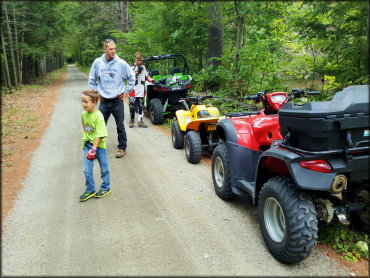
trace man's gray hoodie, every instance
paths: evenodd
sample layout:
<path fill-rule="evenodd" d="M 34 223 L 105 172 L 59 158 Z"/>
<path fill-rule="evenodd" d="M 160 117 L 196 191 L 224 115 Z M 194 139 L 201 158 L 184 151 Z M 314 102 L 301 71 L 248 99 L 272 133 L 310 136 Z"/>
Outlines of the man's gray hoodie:
<path fill-rule="evenodd" d="M 135 83 L 135 77 L 133 72 L 129 65 L 122 59 L 121 59 L 115 54 L 114 58 L 109 61 L 106 60 L 105 53 L 102 56 L 97 58 L 93 63 L 90 70 L 88 83 L 91 88 L 98 91 L 101 96 L 108 99 L 116 98 L 117 97 L 124 92 L 128 94 L 131 92 L 134 87 Z M 127 80 L 127 86 L 125 86 L 125 80 Z"/>

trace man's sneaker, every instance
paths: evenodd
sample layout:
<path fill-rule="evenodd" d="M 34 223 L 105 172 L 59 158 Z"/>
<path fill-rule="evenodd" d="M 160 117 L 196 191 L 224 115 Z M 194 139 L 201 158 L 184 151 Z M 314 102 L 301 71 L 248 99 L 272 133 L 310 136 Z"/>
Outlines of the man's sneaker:
<path fill-rule="evenodd" d="M 101 198 L 107 195 L 111 192 L 109 188 L 108 190 L 100 190 L 95 196 L 95 198 Z"/>
<path fill-rule="evenodd" d="M 134 119 L 131 119 L 129 125 L 129 126 L 131 129 L 134 125 Z"/>
<path fill-rule="evenodd" d="M 82 202 L 87 200 L 95 196 L 96 195 L 95 191 L 93 192 L 87 192 L 83 193 L 80 197 L 80 201 Z"/>
<path fill-rule="evenodd" d="M 144 120 L 142 120 L 138 122 L 138 127 L 148 128 L 147 127 L 147 125 L 142 121 Z"/>
<path fill-rule="evenodd" d="M 125 153 L 125 150 L 119 149 L 118 150 L 116 154 L 116 158 L 120 158 L 124 157 Z"/>

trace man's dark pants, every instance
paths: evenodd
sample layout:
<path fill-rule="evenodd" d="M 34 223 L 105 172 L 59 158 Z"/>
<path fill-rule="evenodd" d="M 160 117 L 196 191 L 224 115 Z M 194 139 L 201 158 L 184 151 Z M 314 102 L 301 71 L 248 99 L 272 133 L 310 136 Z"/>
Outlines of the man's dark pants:
<path fill-rule="evenodd" d="M 99 109 L 103 115 L 106 125 L 111 114 L 112 114 L 115 119 L 116 124 L 117 128 L 118 140 L 118 149 L 126 150 L 127 146 L 127 138 L 125 129 L 124 124 L 124 105 L 122 100 L 118 98 L 116 98 L 111 100 L 105 99 L 104 100 L 100 102 Z"/>

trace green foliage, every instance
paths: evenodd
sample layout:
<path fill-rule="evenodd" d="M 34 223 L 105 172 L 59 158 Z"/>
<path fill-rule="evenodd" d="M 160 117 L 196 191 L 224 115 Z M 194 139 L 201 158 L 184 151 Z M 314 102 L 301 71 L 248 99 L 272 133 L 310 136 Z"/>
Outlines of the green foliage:
<path fill-rule="evenodd" d="M 311 66 L 311 70 L 319 73 L 325 75 L 335 76 L 335 81 L 340 89 L 351 84 L 362 84 L 360 78 L 366 75 L 366 69 L 368 66 L 368 54 L 367 52 L 368 38 L 366 34 L 367 3 L 358 1 L 350 2 L 346 1 L 340 2 L 315 2 L 297 4 L 301 12 L 296 13 L 297 19 L 294 23 L 299 33 L 298 38 L 309 52 L 310 56 L 320 58 Z"/>
<path fill-rule="evenodd" d="M 134 62 L 134 54 L 138 51 L 142 52 L 144 57 L 169 53 L 183 53 L 189 61 L 189 66 L 192 73 L 201 69 L 204 63 L 204 59 L 207 41 L 207 14 L 204 3 L 197 2 L 177 1 L 170 2 L 133 2 L 131 8 L 134 23 L 129 33 L 123 33 L 118 30 L 112 30 L 112 36 L 128 41 L 128 45 L 118 44 L 120 49 L 117 53 L 121 56 L 125 55 L 130 62 Z"/>
<path fill-rule="evenodd" d="M 221 85 L 216 93 L 233 98 L 245 96 L 265 89 L 273 91 L 284 90 L 289 86 L 291 81 L 301 81 L 307 89 L 323 90 L 322 99 L 330 99 L 336 91 L 352 84 L 367 84 L 369 80 L 368 38 L 367 33 L 367 3 L 359 1 L 300 1 L 296 2 L 272 1 L 232 1 L 220 2 L 224 31 L 224 44 L 223 53 L 220 59 L 221 65 L 215 70 L 205 67 L 205 56 L 207 45 L 209 20 L 205 1 L 133 1 L 128 4 L 128 25 L 123 31 L 120 25 L 119 3 L 115 1 L 92 1 L 88 2 L 48 1 L 16 1 L 17 20 L 25 24 L 22 28 L 24 38 L 20 44 L 24 57 L 38 57 L 62 51 L 68 62 L 77 62 L 82 66 L 90 67 L 95 58 L 103 54 L 103 41 L 108 38 L 115 39 L 118 55 L 130 64 L 134 62 L 134 54 L 138 51 L 142 52 L 144 57 L 168 53 L 183 53 L 187 58 L 193 80 L 194 91 L 209 91 L 208 85 L 215 81 Z M 240 46 L 238 64 L 234 65 L 237 35 L 242 25 L 242 39 Z M 237 21 L 242 15 L 244 20 L 241 26 Z M 315 84 L 324 79 L 320 87 Z"/>
<path fill-rule="evenodd" d="M 360 233 L 346 226 L 342 226 L 342 225 L 338 223 L 334 223 L 329 226 L 323 226 L 319 231 L 319 238 L 322 243 L 330 243 L 335 251 L 340 254 L 343 259 L 350 261 L 355 263 L 362 258 L 369 259 L 369 252 L 368 247 L 370 243 L 369 235 Z"/>
<path fill-rule="evenodd" d="M 170 132 L 172 127 L 172 124 L 175 118 L 166 118 L 163 124 L 163 126 L 164 126 L 166 130 Z"/>

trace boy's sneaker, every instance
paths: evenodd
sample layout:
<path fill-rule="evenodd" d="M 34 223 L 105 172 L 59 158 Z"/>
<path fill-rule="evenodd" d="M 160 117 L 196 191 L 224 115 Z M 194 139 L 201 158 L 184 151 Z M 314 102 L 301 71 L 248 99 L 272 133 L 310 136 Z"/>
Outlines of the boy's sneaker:
<path fill-rule="evenodd" d="M 100 190 L 95 196 L 95 198 L 101 198 L 109 194 L 110 193 L 110 189 L 106 190 Z"/>
<path fill-rule="evenodd" d="M 134 119 L 131 119 L 129 123 L 129 127 L 132 128 L 134 125 Z"/>
<path fill-rule="evenodd" d="M 87 192 L 83 193 L 80 197 L 80 201 L 82 202 L 87 200 L 95 196 L 96 195 L 95 191 L 93 192 Z"/>
<path fill-rule="evenodd" d="M 144 120 L 142 120 L 138 122 L 138 127 L 147 128 L 147 125 L 142 121 Z"/>

